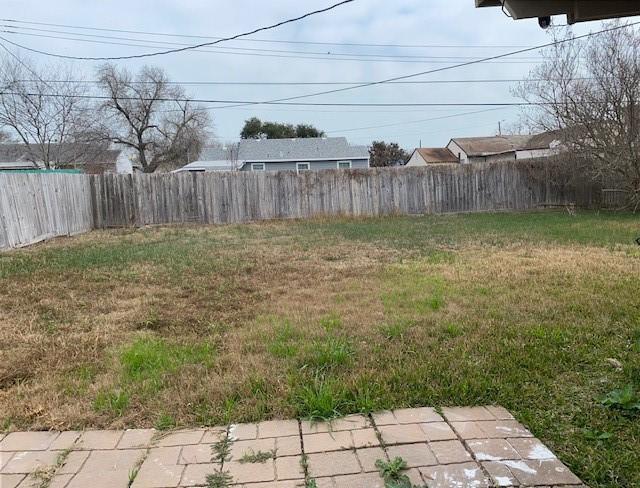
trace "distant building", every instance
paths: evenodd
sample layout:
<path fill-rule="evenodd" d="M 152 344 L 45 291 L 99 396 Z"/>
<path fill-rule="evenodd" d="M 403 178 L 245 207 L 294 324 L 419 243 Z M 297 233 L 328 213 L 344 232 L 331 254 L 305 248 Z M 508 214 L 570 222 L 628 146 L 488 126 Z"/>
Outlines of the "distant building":
<path fill-rule="evenodd" d="M 423 166 L 433 164 L 459 163 L 458 158 L 447 148 L 416 148 L 405 166 Z"/>
<path fill-rule="evenodd" d="M 216 147 L 210 147 L 204 148 L 198 160 L 180 168 L 175 172 L 190 171 L 196 172 L 211 171 L 280 171 L 284 170 L 303 171 L 316 171 L 326 169 L 336 169 L 369 168 L 369 153 L 367 147 L 350 145 L 345 138 L 341 137 L 328 138 L 265 139 L 258 140 L 254 139 L 241 140 L 234 148 Z"/>
<path fill-rule="evenodd" d="M 558 154 L 562 148 L 559 131 L 551 131 L 535 135 L 513 135 L 482 137 L 458 138 L 451 139 L 446 148 L 416 148 L 406 166 L 423 166 L 432 164 L 453 163 L 463 164 L 502 161 L 511 161 L 527 159 L 548 157 Z"/>
<path fill-rule="evenodd" d="M 54 169 L 77 170 L 89 174 L 129 174 L 134 172 L 134 165 L 128 151 L 117 149 L 109 149 L 99 145 L 83 144 L 50 144 L 47 148 L 49 155 L 50 167 Z M 15 143 L 0 144 L 0 171 L 36 171 L 45 169 L 45 165 L 40 152 L 35 146 L 31 147 L 25 144 Z"/>

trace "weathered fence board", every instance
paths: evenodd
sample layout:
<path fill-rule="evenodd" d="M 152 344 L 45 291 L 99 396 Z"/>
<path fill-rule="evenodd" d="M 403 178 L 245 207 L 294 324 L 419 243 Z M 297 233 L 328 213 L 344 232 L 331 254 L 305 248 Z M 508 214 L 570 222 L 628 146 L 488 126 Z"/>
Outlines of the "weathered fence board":
<path fill-rule="evenodd" d="M 27 174 L 8 173 L 0 175 L 0 249 L 24 246 L 56 236 L 77 234 L 91 230 L 93 226 L 93 214 L 91 204 L 91 193 L 89 178 L 84 175 L 62 174 Z"/>
<path fill-rule="evenodd" d="M 222 224 L 271 219 L 301 218 L 326 215 L 377 216 L 381 215 L 523 210 L 544 206 L 574 205 L 591 208 L 602 203 L 602 186 L 586 179 L 563 185 L 550 181 L 544 165 L 502 162 L 482 165 L 440 165 L 423 168 L 388 168 L 294 173 L 287 172 L 180 173 L 145 175 L 0 174 L 0 249 L 22 246 L 54 236 L 74 234 L 92 229 L 178 223 Z M 610 194 L 606 203 L 621 195 Z"/>
<path fill-rule="evenodd" d="M 445 165 L 423 168 L 378 169 L 295 173 L 289 172 L 182 173 L 157 175 L 109 176 L 92 176 L 94 226 L 98 228 L 193 222 L 213 224 L 232 223 L 270 219 L 302 218 L 320 215 L 343 215 L 364 216 L 505 210 L 525 210 L 540 206 L 574 204 L 590 207 L 600 202 L 600 187 L 587 181 L 570 187 L 553 185 L 544 178 L 531 178 L 531 168 L 526 170 L 517 163 L 496 163 L 488 165 Z"/>

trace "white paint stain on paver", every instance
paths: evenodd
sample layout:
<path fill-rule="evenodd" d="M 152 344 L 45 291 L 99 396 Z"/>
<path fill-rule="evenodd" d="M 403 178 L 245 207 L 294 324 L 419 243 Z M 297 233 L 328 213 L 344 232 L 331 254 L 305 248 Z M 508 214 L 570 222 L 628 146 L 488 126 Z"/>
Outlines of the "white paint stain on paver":
<path fill-rule="evenodd" d="M 498 461 L 512 469 L 516 469 L 525 473 L 536 475 L 537 471 L 529 466 L 523 461 Z"/>
<path fill-rule="evenodd" d="M 494 477 L 495 482 L 497 486 L 504 487 L 508 487 L 513 486 L 512 481 L 512 480 L 508 477 L 496 476 L 498 477 Z"/>
<path fill-rule="evenodd" d="M 529 459 L 542 460 L 551 459 L 555 459 L 554 454 L 546 447 L 542 443 L 537 443 L 530 448 L 527 458 L 528 457 Z"/>
<path fill-rule="evenodd" d="M 485 453 L 480 452 L 475 454 L 478 461 L 498 461 L 502 459 L 504 458 L 495 456 Z"/>

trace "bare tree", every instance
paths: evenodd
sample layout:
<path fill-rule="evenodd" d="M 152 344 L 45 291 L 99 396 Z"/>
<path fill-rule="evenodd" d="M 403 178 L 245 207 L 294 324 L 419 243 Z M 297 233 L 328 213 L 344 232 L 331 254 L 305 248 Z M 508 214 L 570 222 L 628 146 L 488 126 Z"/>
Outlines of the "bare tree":
<path fill-rule="evenodd" d="M 7 130 L 26 146 L 26 154 L 29 160 L 42 164 L 47 168 L 54 168 L 64 164 L 72 164 L 86 159 L 88 151 L 95 152 L 95 144 L 89 144 L 95 141 L 94 123 L 95 117 L 90 101 L 86 98 L 86 85 L 82 83 L 71 83 L 81 77 L 69 65 L 57 65 L 37 67 L 28 60 L 9 56 L 0 59 L 0 127 Z M 47 81 L 55 77 L 56 83 Z"/>
<path fill-rule="evenodd" d="M 99 85 L 108 99 L 101 107 L 105 117 L 105 137 L 112 142 L 133 149 L 137 157 L 137 161 L 144 172 L 151 173 L 159 169 L 166 169 L 182 166 L 197 159 L 205 140 L 209 119 L 207 112 L 188 100 L 182 88 L 170 83 L 164 71 L 159 68 L 144 66 L 135 77 L 127 69 L 120 69 L 110 64 L 105 64 L 98 71 Z"/>
<path fill-rule="evenodd" d="M 523 82 L 515 92 L 526 101 L 541 104 L 526 113 L 526 121 L 535 129 L 556 132 L 565 149 L 564 158 L 572 157 L 581 162 L 581 169 L 600 181 L 615 183 L 627 196 L 628 206 L 634 210 L 640 209 L 640 32 L 631 27 L 625 27 L 594 36 L 584 41 L 561 42 L 543 53 L 545 61 L 530 73 L 530 80 Z M 561 35 L 560 39 L 570 37 L 572 33 L 568 30 Z M 606 27 L 614 27 L 622 25 L 614 22 Z"/>
<path fill-rule="evenodd" d="M 230 163 L 231 171 L 236 171 L 240 169 L 241 165 L 239 158 L 239 153 L 240 143 L 229 143 L 225 146 L 226 158 Z"/>

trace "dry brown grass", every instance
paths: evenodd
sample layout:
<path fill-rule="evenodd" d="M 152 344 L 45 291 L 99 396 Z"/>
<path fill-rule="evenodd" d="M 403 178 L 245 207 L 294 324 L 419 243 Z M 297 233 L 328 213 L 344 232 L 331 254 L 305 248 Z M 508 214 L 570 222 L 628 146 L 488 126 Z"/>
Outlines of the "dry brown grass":
<path fill-rule="evenodd" d="M 325 387 L 330 405 L 341 412 L 415 405 L 500 403 L 511 409 L 582 474 L 606 487 L 607 475 L 597 467 L 612 462 L 607 453 L 628 452 L 617 460 L 619 476 L 631 476 L 627 468 L 638 460 L 621 445 L 633 445 L 637 430 L 623 416 L 612 421 L 598 403 L 601 396 L 640 368 L 632 343 L 635 331 L 640 335 L 640 254 L 634 246 L 616 243 L 608 246 L 507 237 L 501 229 L 488 229 L 485 242 L 466 232 L 444 242 L 416 237 L 414 244 L 389 240 L 377 227 L 389 221 L 320 221 L 313 223 L 270 223 L 211 228 L 157 228 L 138 231 L 97 232 L 70 239 L 61 239 L 7 254 L 0 262 L 0 417 L 6 429 L 49 429 L 208 425 L 310 414 L 310 405 Z M 619 430 L 620 441 L 609 448 L 588 445 L 580 435 L 583 428 Z M 128 354 L 143 354 L 151 369 L 134 370 Z M 614 356 L 625 364 L 624 372 L 612 371 L 605 360 Z M 628 232 L 628 226 L 613 221 L 611 229 Z M 420 226 L 417 218 L 402 225 Z M 360 233 L 370 225 L 373 236 Z"/>

